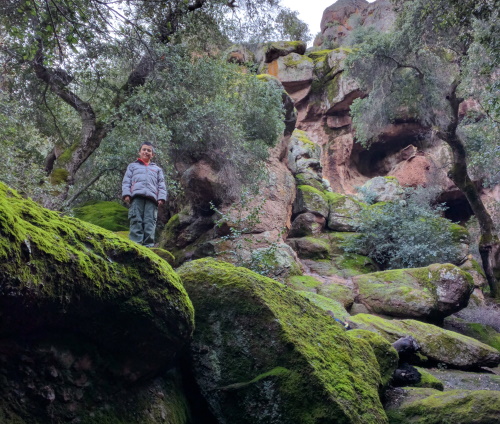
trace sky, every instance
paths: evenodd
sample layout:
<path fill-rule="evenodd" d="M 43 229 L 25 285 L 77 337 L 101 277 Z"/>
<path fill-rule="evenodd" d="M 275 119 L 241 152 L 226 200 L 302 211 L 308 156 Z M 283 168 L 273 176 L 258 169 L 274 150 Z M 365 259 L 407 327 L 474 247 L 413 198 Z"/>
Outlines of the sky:
<path fill-rule="evenodd" d="M 314 38 L 319 31 L 320 33 L 320 25 L 322 16 L 325 9 L 336 2 L 336 0 L 281 0 L 281 5 L 299 12 L 299 18 L 308 24 L 310 32 Z M 370 3 L 376 0 L 366 0 Z"/>

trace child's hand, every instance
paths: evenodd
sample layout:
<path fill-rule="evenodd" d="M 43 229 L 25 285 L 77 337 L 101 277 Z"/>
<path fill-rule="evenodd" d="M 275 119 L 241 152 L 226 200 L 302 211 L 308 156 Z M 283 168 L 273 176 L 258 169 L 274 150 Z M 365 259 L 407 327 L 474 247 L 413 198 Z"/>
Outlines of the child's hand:
<path fill-rule="evenodd" d="M 130 196 L 125 196 L 123 199 L 124 202 L 128 204 L 130 203 Z"/>
<path fill-rule="evenodd" d="M 159 207 L 160 206 L 164 204 L 166 202 L 162 199 L 161 198 L 158 202 Z"/>

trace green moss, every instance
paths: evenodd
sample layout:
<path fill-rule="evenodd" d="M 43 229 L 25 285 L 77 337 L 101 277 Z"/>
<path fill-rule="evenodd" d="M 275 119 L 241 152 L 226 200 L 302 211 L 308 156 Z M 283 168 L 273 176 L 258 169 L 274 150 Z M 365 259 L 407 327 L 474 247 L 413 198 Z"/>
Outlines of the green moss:
<path fill-rule="evenodd" d="M 429 395 L 429 389 L 415 388 L 406 388 L 410 401 L 404 401 L 398 408 L 387 411 L 391 424 L 417 423 L 422 424 L 442 424 L 446 423 L 467 424 L 471 423 L 486 424 L 492 424 L 498 422 L 500 407 L 500 392 L 481 390 L 477 391 L 461 390 L 451 390 L 443 392 L 433 392 Z"/>
<path fill-rule="evenodd" d="M 316 189 L 321 192 L 324 188 L 322 183 L 315 178 L 308 174 L 307 174 L 300 173 L 295 175 L 295 178 L 297 185 L 307 185 L 312 187 Z"/>
<path fill-rule="evenodd" d="M 51 172 L 50 176 L 50 180 L 51 184 L 55 185 L 62 184 L 67 182 L 69 176 L 69 172 L 66 169 L 62 168 L 56 168 Z"/>
<path fill-rule="evenodd" d="M 345 322 L 351 315 L 347 312 L 342 303 L 331 298 L 315 293 L 308 291 L 298 291 L 298 293 L 306 298 L 318 307 L 326 312 L 327 311 L 332 311 L 335 317 Z"/>
<path fill-rule="evenodd" d="M 470 236 L 468 231 L 464 226 L 457 224 L 452 223 L 454 224 L 449 225 L 449 228 L 452 233 L 453 241 L 456 243 L 468 243 L 470 239 Z"/>
<path fill-rule="evenodd" d="M 419 367 L 414 367 L 417 369 L 421 376 L 421 381 L 415 385 L 415 387 L 426 388 L 430 388 L 442 391 L 444 390 L 444 386 L 442 382 L 433 375 L 423 368 Z"/>
<path fill-rule="evenodd" d="M 385 387 L 390 383 L 394 372 L 398 368 L 399 357 L 398 353 L 390 343 L 382 337 L 374 332 L 359 329 L 357 330 L 352 330 L 347 333 L 349 337 L 360 338 L 368 342 L 374 351 L 379 366 L 379 370 L 382 378 L 382 386 Z"/>
<path fill-rule="evenodd" d="M 307 276 L 299 275 L 290 277 L 287 281 L 287 286 L 295 290 L 311 290 L 321 285 L 323 283 L 311 276 Z"/>
<path fill-rule="evenodd" d="M 116 232 L 117 231 L 127 231 L 129 226 L 128 223 L 128 209 L 117 202 L 90 202 L 80 207 L 73 210 L 75 217 L 82 220 L 99 226 L 105 229 Z"/>
<path fill-rule="evenodd" d="M 0 273 L 2 277 L 4 302 L 17 298 L 25 299 L 25 304 L 16 308 L 16 316 L 3 315 L 2 319 L 7 322 L 12 319 L 11 330 L 22 333 L 28 321 L 31 328 L 43 328 L 57 322 L 92 339 L 113 351 L 134 352 L 133 345 L 142 345 L 141 353 L 145 354 L 148 347 L 152 363 L 159 358 L 170 358 L 178 347 L 183 345 L 191 334 L 194 311 L 179 278 L 168 264 L 148 249 L 126 240 L 106 230 L 74 218 L 61 217 L 55 212 L 44 209 L 33 201 L 24 199 L 0 182 Z M 149 305 L 154 314 L 146 319 L 144 315 L 144 304 L 131 299 L 140 298 Z"/>
<path fill-rule="evenodd" d="M 287 67 L 297 67 L 302 64 L 306 62 L 314 63 L 313 62 L 313 60 L 306 56 L 297 55 L 293 57 L 290 55 L 288 55 L 283 57 L 283 64 Z"/>
<path fill-rule="evenodd" d="M 309 137 L 305 131 L 297 129 L 295 129 L 292 134 L 292 137 L 294 137 L 304 144 L 310 147 L 311 148 L 316 148 L 317 146 L 314 142 L 309 139 Z"/>
<path fill-rule="evenodd" d="M 329 49 L 326 49 L 322 50 L 318 50 L 307 53 L 307 56 L 312 59 L 315 63 L 325 60 L 329 53 L 334 50 Z"/>
<path fill-rule="evenodd" d="M 198 378 L 218 419 L 241 424 L 263 422 L 265 414 L 272 410 L 275 422 L 326 423 L 345 423 L 352 422 L 380 424 L 386 421 L 377 393 L 380 378 L 373 352 L 366 344 L 347 338 L 344 330 L 322 311 L 285 286 L 247 270 L 211 259 L 203 259 L 184 264 L 178 271 L 197 311 L 193 346 L 195 350 L 204 345 L 211 355 L 195 356 L 195 365 Z M 219 390 L 215 397 L 210 394 L 210 387 L 224 387 L 230 384 L 246 383 L 257 380 L 254 384 L 247 385 L 230 396 Z M 283 368 L 290 371 L 262 378 L 268 371 Z M 246 409 L 247 414 L 241 415 L 242 408 L 251 404 L 259 407 Z"/>

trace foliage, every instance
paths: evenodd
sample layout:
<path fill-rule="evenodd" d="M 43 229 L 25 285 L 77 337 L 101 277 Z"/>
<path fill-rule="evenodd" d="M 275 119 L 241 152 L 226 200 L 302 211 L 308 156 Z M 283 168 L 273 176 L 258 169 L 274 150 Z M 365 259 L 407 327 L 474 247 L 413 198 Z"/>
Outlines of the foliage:
<path fill-rule="evenodd" d="M 302 21 L 298 18 L 298 12 L 285 8 L 283 8 L 278 14 L 276 18 L 276 31 L 278 34 L 280 40 L 293 41 L 301 41 L 308 42 L 311 38 L 307 24 Z"/>
<path fill-rule="evenodd" d="M 58 188 L 50 184 L 43 166 L 43 161 L 52 142 L 51 138 L 43 133 L 32 121 L 32 116 L 29 109 L 11 96 L 6 95 L 0 91 L 0 146 L 3 153 L 0 157 L 0 180 L 25 196 L 30 197 L 42 204 L 47 202 Z"/>
<path fill-rule="evenodd" d="M 100 151 L 91 157 L 91 163 L 95 170 L 110 167 L 122 169 L 135 157 L 140 141 L 151 141 L 156 147 L 154 160 L 167 170 L 171 177 L 166 179 L 173 182 L 173 163 L 180 161 L 188 164 L 201 159 L 207 160 L 219 171 L 220 179 L 226 191 L 225 198 L 238 191 L 240 183 L 255 181 L 262 160 L 266 159 L 269 147 L 274 146 L 283 130 L 282 92 L 272 84 L 262 82 L 252 75 L 241 73 L 236 65 L 204 57 L 193 60 L 187 50 L 172 47 L 164 50 L 164 60 L 145 85 L 137 89 L 110 120 L 115 123 L 113 132 L 103 141 Z M 169 190 L 177 189 L 170 184 Z M 120 116 L 128 116 L 125 121 Z"/>
<path fill-rule="evenodd" d="M 445 209 L 440 205 L 431 207 L 424 188 L 416 189 L 406 188 L 404 198 L 399 201 L 377 203 L 362 210 L 359 214 L 359 223 L 356 227 L 361 236 L 346 241 L 345 251 L 356 252 L 368 252 L 368 256 L 385 268 L 411 268 L 420 267 L 439 262 L 441 263 L 450 262 L 457 256 L 458 248 L 454 243 L 451 228 L 452 223 L 439 215 Z"/>

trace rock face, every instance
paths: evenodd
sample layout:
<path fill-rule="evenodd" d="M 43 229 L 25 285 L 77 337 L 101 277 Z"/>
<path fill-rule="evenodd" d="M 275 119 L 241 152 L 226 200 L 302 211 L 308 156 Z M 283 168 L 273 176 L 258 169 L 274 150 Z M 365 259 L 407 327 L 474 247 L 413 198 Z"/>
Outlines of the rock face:
<path fill-rule="evenodd" d="M 372 3 L 362 0 L 339 0 L 324 10 L 321 22 L 321 34 L 314 42 L 315 45 L 326 45 L 329 47 L 342 45 L 345 39 L 352 30 L 360 26 L 373 27 L 379 32 L 386 32 L 392 28 L 396 16 L 389 0 L 378 0 Z"/>
<path fill-rule="evenodd" d="M 365 314 L 359 314 L 350 318 L 351 325 L 356 328 L 374 331 L 383 336 L 392 343 L 403 336 L 412 336 L 421 348 L 420 353 L 426 356 L 431 363 L 441 363 L 456 368 L 471 369 L 481 367 L 496 367 L 500 362 L 500 352 L 496 349 L 469 337 L 414 320 L 389 320 Z"/>
<path fill-rule="evenodd" d="M 26 200 L 0 182 L 0 308 L 2 315 L 0 323 L 1 354 L 0 367 L 8 375 L 1 388 L 2 403 L 20 406 L 16 414 L 40 415 L 43 422 L 49 404 L 56 414 L 92 412 L 88 404 L 90 380 L 96 385 L 93 389 L 107 400 L 113 380 L 133 382 L 148 375 L 153 375 L 172 361 L 190 338 L 193 328 L 193 307 L 178 277 L 167 263 L 143 247 L 76 219 L 60 217 L 57 213 L 43 209 L 34 202 Z M 62 380 L 68 382 L 68 393 L 64 394 L 65 383 L 56 384 Z M 49 385 L 45 373 L 49 373 Z"/>
<path fill-rule="evenodd" d="M 354 277 L 353 281 L 357 285 L 359 292 L 358 300 L 375 313 L 398 317 L 416 318 L 431 321 L 439 321 L 467 306 L 470 294 L 474 288 L 472 277 L 461 269 L 451 264 L 434 264 L 427 267 L 384 271 Z"/>
<path fill-rule="evenodd" d="M 196 328 L 191 349 L 195 379 L 219 423 L 364 423 L 378 424 L 387 422 L 378 397 L 377 389 L 381 381 L 375 356 L 369 344 L 358 339 L 347 338 L 341 325 L 299 295 L 277 282 L 260 276 L 244 268 L 238 268 L 209 258 L 184 264 L 178 271 L 196 309 Z"/>

